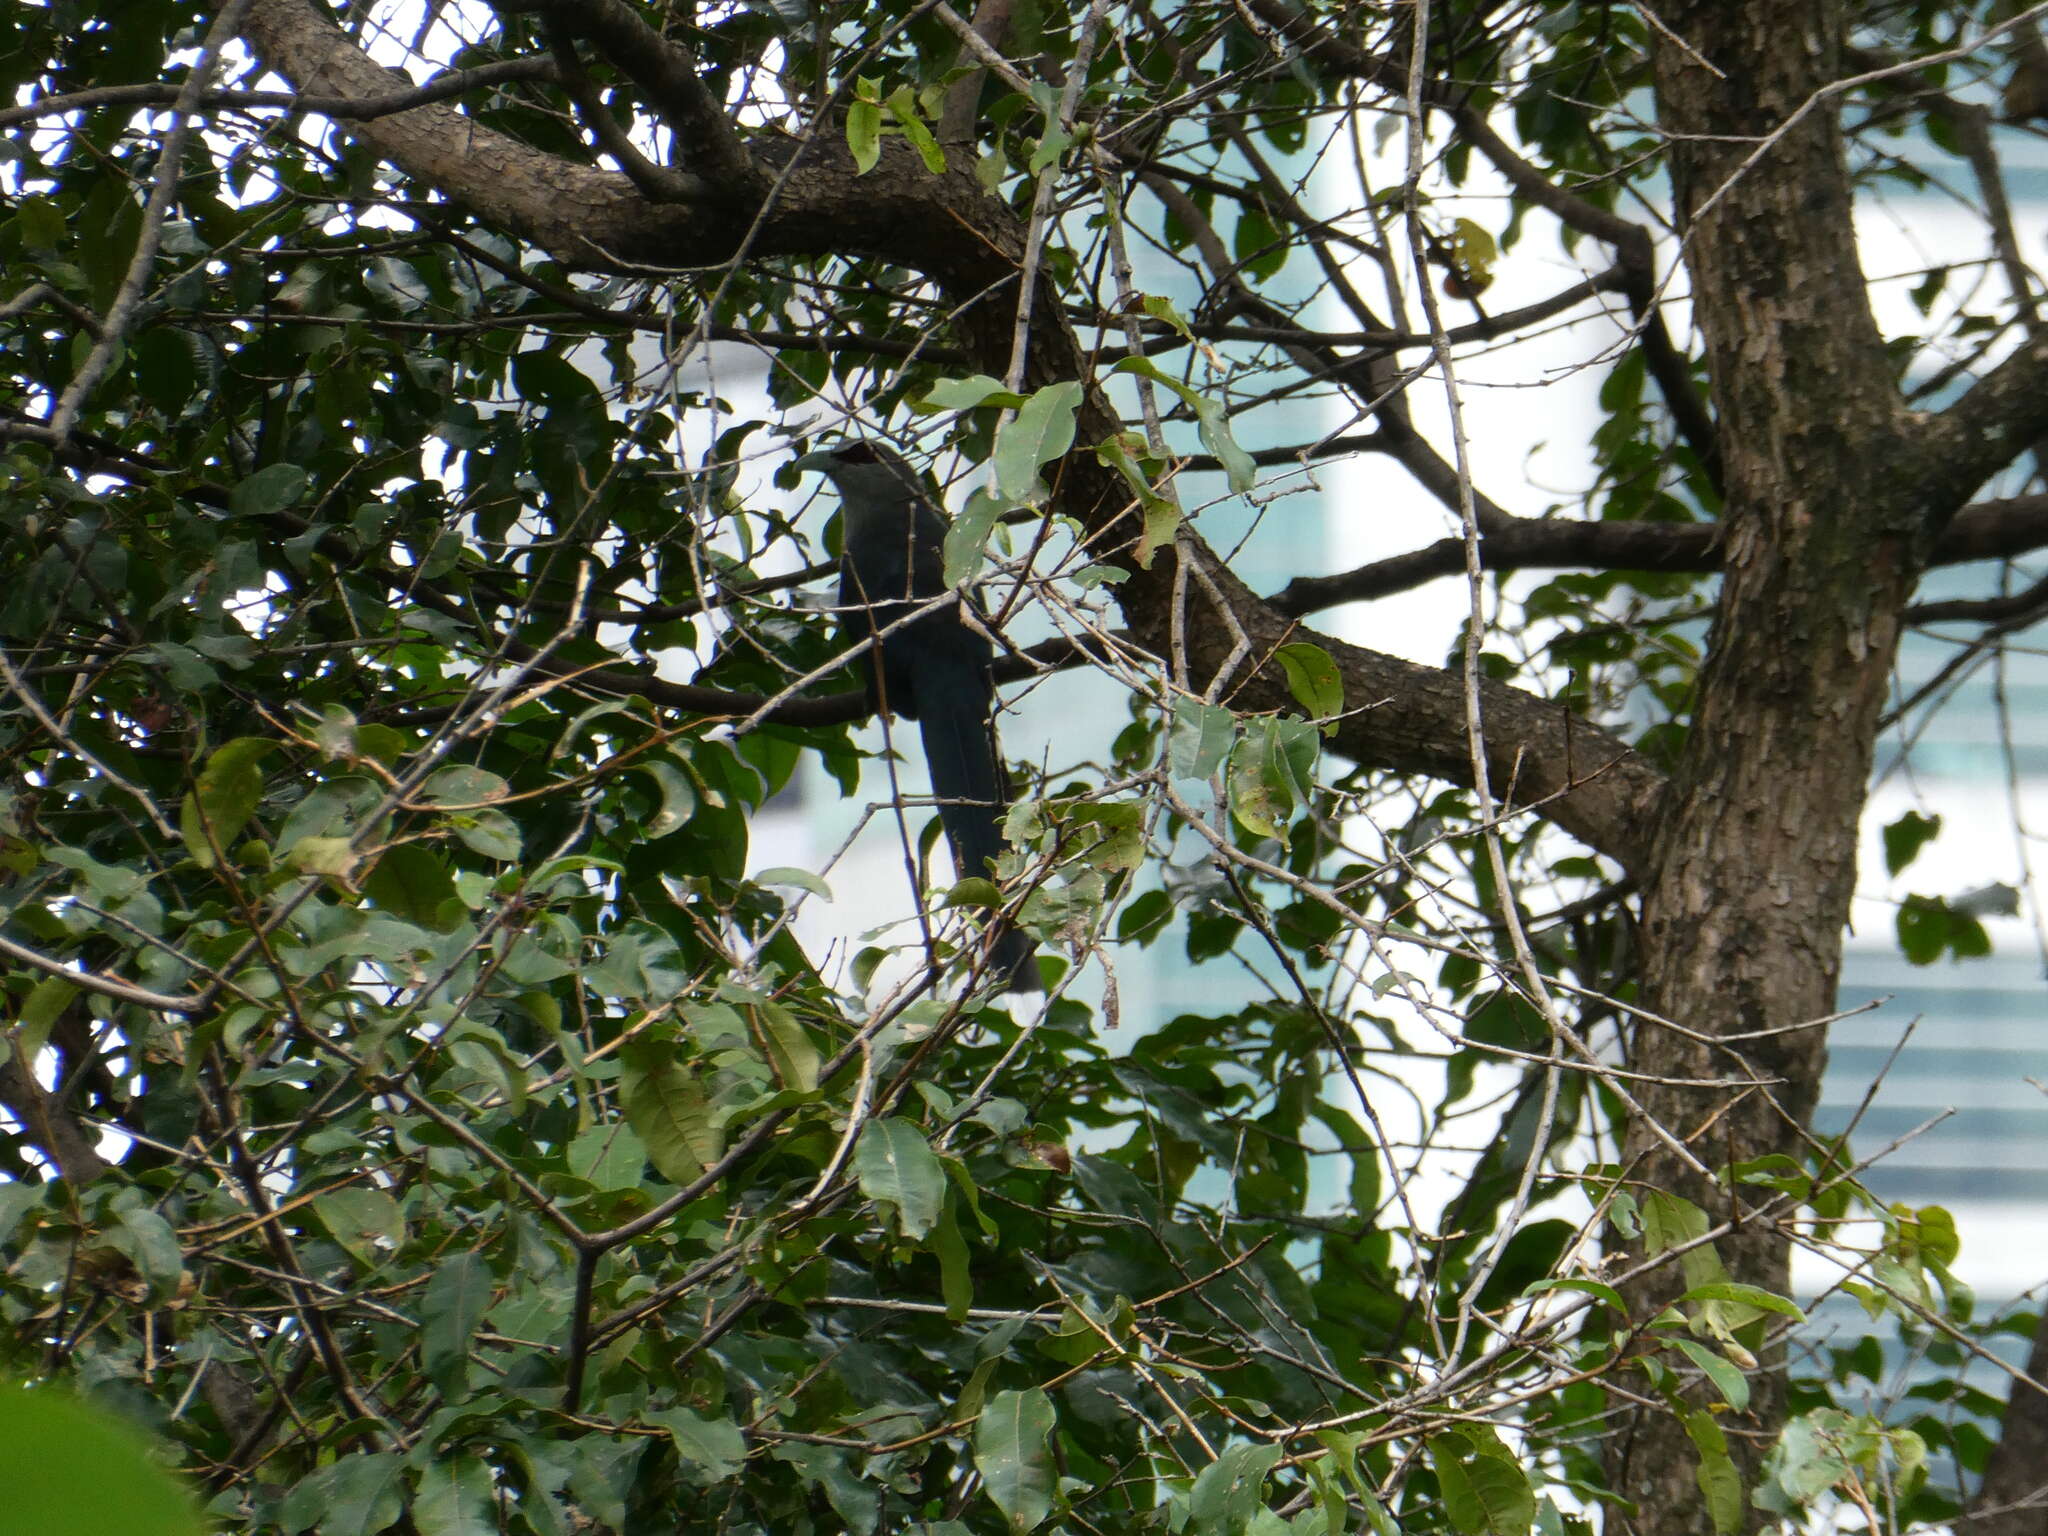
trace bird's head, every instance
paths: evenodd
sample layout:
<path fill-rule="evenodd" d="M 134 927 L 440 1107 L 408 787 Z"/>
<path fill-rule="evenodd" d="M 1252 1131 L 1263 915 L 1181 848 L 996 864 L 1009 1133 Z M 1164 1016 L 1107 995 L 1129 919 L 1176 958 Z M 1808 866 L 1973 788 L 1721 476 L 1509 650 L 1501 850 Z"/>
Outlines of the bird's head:
<path fill-rule="evenodd" d="M 893 500 L 906 494 L 913 498 L 923 498 L 926 493 L 914 468 L 892 447 L 866 439 L 849 439 L 827 448 L 814 450 L 795 460 L 797 470 L 814 470 L 829 477 L 844 499 L 870 501 Z"/>

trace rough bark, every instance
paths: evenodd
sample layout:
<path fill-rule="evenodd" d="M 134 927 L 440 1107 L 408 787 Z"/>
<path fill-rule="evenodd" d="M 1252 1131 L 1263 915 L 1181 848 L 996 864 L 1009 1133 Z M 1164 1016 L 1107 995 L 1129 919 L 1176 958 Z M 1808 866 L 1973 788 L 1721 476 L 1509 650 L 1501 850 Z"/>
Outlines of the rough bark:
<path fill-rule="evenodd" d="M 1932 524 L 1909 469 L 1913 443 L 1859 276 L 1842 147 L 1831 111 L 1795 112 L 1837 72 L 1844 19 L 1840 3 L 1702 0 L 1665 13 L 1676 38 L 1658 47 L 1656 77 L 1700 327 L 1707 343 L 1726 491 L 1723 582 L 1687 744 L 1673 772 L 1644 887 L 1642 985 L 1646 1007 L 1704 1038 L 1645 1024 L 1634 1033 L 1631 1066 L 1662 1078 L 1699 1079 L 1753 1073 L 1751 1088 L 1714 1091 L 1645 1085 L 1642 1108 L 1713 1168 L 1800 1149 L 1825 1059 L 1824 1016 L 1832 1009 L 1872 749 L 1903 608 L 1926 557 Z M 1609 1473 L 1630 1530 L 1666 1536 L 1713 1529 L 1695 1478 L 1700 1462 L 1679 1419 L 1661 1409 L 1632 1409 L 1611 1442 Z M 1770 1222 L 1751 1219 L 1743 1187 L 1691 1171 L 1639 1119 L 1626 1138 L 1631 1178 L 1742 1224 L 1717 1247 L 1733 1277 L 1783 1294 L 1789 1289 L 1789 1244 Z M 1780 1358 L 1754 1379 L 1750 1412 L 1723 1421 L 1746 1491 L 1786 1412 Z M 1680 1288 L 1673 1265 L 1630 1291 L 1631 1316 L 1643 1323 Z"/>
<path fill-rule="evenodd" d="M 41 1086 L 30 1067 L 15 1053 L 0 1062 L 0 1106 L 20 1124 L 24 1138 L 42 1150 L 61 1176 L 76 1191 L 102 1177 L 110 1166 L 97 1150 L 96 1140 L 51 1091 Z"/>
<path fill-rule="evenodd" d="M 1483 533 L 1478 545 L 1482 567 L 1490 571 L 1557 569 L 1660 572 L 1705 572 L 1720 569 L 1720 529 L 1712 523 L 1600 522 L 1517 518 L 1501 529 Z M 1299 615 L 1412 590 L 1434 580 L 1463 576 L 1467 559 L 1463 539 L 1449 538 L 1344 572 L 1296 577 L 1268 599 L 1280 613 Z M 1927 564 L 1940 566 L 2020 555 L 2048 544 L 2048 496 L 2036 494 L 1980 502 L 1964 509 L 1943 529 Z M 1906 615 L 1916 623 L 1963 615 L 1918 605 Z"/>
<path fill-rule="evenodd" d="M 1976 1498 L 1956 1528 L 1970 1536 L 2048 1536 L 2048 1395 L 2024 1382 L 2014 1382 L 2003 1419 L 2002 1434 L 1990 1457 Z M 2036 1332 L 2025 1369 L 2035 1383 L 2048 1382 L 2048 1316 Z"/>

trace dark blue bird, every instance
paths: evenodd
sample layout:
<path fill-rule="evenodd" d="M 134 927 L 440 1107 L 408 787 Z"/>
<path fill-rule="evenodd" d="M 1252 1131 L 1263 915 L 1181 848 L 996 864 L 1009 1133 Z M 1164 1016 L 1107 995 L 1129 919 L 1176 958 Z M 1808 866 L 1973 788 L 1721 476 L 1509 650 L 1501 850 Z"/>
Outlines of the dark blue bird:
<path fill-rule="evenodd" d="M 992 878 L 1010 795 L 994 729 L 993 649 L 987 636 L 964 622 L 958 601 L 916 611 L 948 591 L 943 578 L 943 546 L 948 523 L 906 460 L 887 447 L 859 440 L 803 456 L 798 466 L 820 470 L 834 482 L 842 501 L 842 553 L 839 597 L 849 635 L 854 642 L 877 637 L 866 658 L 870 695 L 877 708 L 919 722 L 933 792 L 959 875 Z M 1007 926 L 997 940 L 992 963 L 1010 991 L 1038 991 L 1041 983 L 1028 935 Z"/>

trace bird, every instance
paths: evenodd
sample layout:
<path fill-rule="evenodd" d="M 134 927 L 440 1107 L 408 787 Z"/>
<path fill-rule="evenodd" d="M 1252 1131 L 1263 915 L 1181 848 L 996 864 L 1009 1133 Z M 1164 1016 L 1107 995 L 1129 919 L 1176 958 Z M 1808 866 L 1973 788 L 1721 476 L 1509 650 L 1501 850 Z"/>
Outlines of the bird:
<path fill-rule="evenodd" d="M 994 727 L 993 646 L 985 632 L 969 623 L 961 605 L 971 599 L 931 605 L 950 592 L 943 578 L 943 546 L 949 522 L 908 462 L 892 448 L 860 438 L 801 456 L 796 467 L 823 473 L 841 496 L 842 540 L 839 599 L 850 642 L 873 641 L 866 655 L 867 688 L 873 707 L 918 722 L 934 796 L 959 877 L 992 878 L 992 864 L 1001 850 L 1010 794 Z M 991 965 L 1009 992 L 1034 992 L 1043 986 L 1028 934 L 1004 924 L 994 942 Z"/>

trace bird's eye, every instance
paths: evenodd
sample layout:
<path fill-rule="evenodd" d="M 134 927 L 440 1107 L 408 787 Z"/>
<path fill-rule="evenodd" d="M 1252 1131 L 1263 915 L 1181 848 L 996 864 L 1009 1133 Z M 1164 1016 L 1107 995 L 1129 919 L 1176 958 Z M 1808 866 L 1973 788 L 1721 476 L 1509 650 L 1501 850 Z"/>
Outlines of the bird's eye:
<path fill-rule="evenodd" d="M 863 440 L 854 440 L 840 446 L 834 450 L 834 455 L 842 464 L 876 464 L 879 460 L 873 445 Z"/>

